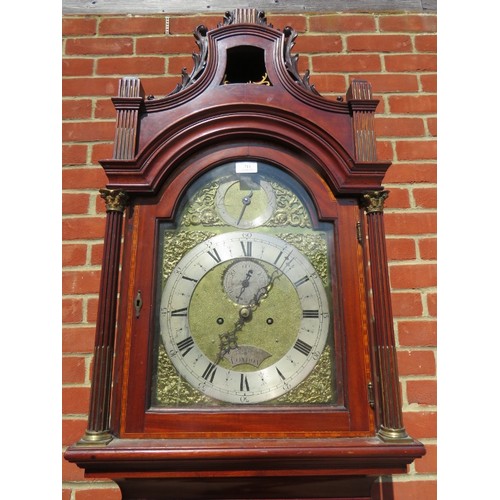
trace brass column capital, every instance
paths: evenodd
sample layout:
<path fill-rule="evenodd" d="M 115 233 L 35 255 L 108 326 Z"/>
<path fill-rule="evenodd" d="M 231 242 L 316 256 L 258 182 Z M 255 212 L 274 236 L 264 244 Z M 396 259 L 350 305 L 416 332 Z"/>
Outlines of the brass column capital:
<path fill-rule="evenodd" d="M 363 195 L 362 203 L 364 207 L 367 214 L 378 212 L 383 212 L 384 208 L 384 204 L 390 192 L 386 190 L 382 190 L 380 191 L 375 191 L 367 193 Z"/>
<path fill-rule="evenodd" d="M 106 207 L 106 211 L 111 212 L 115 211 L 118 212 L 124 212 L 126 206 L 129 198 L 125 191 L 119 190 L 100 189 L 99 191 L 101 198 L 105 199 Z"/>

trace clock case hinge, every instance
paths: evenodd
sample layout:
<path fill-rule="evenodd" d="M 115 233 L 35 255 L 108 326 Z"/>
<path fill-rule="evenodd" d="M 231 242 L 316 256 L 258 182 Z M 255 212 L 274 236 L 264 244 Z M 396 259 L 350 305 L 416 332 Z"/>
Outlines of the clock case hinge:
<path fill-rule="evenodd" d="M 373 384 L 370 380 L 367 385 L 368 393 L 368 402 L 371 408 L 374 409 L 375 405 L 374 390 L 374 388 Z"/>
<path fill-rule="evenodd" d="M 361 221 L 358 220 L 356 223 L 356 235 L 358 243 L 362 244 L 363 242 L 363 235 L 362 230 Z"/>

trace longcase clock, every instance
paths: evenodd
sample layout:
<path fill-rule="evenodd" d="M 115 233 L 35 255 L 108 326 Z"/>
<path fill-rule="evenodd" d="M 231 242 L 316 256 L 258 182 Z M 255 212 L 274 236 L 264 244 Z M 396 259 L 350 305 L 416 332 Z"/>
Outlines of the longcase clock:
<path fill-rule="evenodd" d="M 87 477 L 114 479 L 125 498 L 367 498 L 377 476 L 405 472 L 408 464 L 425 453 L 424 447 L 406 434 L 402 419 L 383 222 L 383 206 L 387 193 L 380 184 L 390 163 L 377 161 L 373 122 L 376 105 L 368 81 L 353 81 L 344 99 L 326 100 L 297 69 L 297 56 L 291 53 L 297 35 L 291 26 L 281 31 L 269 25 L 263 13 L 249 8 L 228 12 L 218 28 L 197 27 L 194 33 L 199 49 L 191 74 L 183 71 L 182 82 L 166 97 L 144 96 L 138 77 L 123 77 L 114 101 L 117 112 L 114 158 L 101 162 L 110 182 L 101 193 L 108 207 L 88 425 L 82 440 L 67 449 L 65 458 L 83 468 Z"/>

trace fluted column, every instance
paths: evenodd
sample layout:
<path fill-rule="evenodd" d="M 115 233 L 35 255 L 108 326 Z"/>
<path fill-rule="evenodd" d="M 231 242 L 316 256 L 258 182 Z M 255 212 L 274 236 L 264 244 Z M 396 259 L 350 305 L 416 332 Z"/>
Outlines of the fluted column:
<path fill-rule="evenodd" d="M 388 195 L 388 191 L 375 191 L 364 195 L 363 200 L 367 218 L 370 265 L 373 296 L 374 331 L 376 367 L 378 374 L 379 397 L 380 407 L 380 423 L 378 434 L 382 439 L 392 441 L 409 439 L 403 424 L 395 342 L 390 287 L 390 283 L 387 258 L 383 212 L 384 202 Z"/>
<path fill-rule="evenodd" d="M 127 202 L 127 196 L 125 192 L 117 190 L 100 189 L 101 197 L 105 199 L 107 212 L 100 286 L 95 342 L 90 404 L 87 429 L 79 444 L 107 444 L 112 438 L 109 426 L 111 389 L 115 334 L 118 282 L 123 213 Z"/>

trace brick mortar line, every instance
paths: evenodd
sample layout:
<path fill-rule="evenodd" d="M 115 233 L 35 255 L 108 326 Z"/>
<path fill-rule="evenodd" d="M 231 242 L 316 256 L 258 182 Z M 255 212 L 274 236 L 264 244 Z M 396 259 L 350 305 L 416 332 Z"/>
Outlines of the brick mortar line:
<path fill-rule="evenodd" d="M 410 382 L 431 381 L 436 381 L 437 379 L 437 373 L 436 373 L 432 375 L 429 374 L 425 375 L 423 374 L 409 375 L 399 375 L 400 380 L 406 382 Z M 432 351 L 437 353 L 437 352 L 436 348 L 432 348 L 436 351 Z M 424 350 L 425 349 L 420 349 L 422 350 L 418 352 L 423 352 Z"/>

